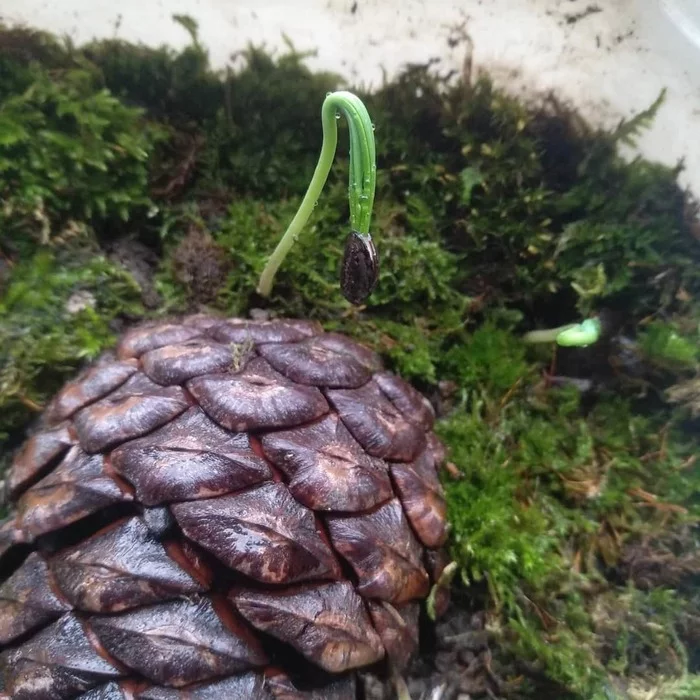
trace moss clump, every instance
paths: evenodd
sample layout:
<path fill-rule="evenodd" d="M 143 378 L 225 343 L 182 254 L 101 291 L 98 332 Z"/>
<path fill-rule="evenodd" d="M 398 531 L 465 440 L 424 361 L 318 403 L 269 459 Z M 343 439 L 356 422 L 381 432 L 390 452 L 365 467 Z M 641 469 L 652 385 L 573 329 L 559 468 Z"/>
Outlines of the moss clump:
<path fill-rule="evenodd" d="M 649 361 L 673 371 L 691 370 L 695 369 L 700 358 L 700 329 L 691 321 L 695 327 L 686 328 L 684 332 L 677 323 L 651 322 L 640 334 L 640 347 L 647 357 Z"/>
<path fill-rule="evenodd" d="M 204 308 L 242 315 L 263 305 L 269 314 L 310 317 L 360 338 L 380 351 L 390 365 L 435 399 L 455 476 L 444 476 L 452 527 L 451 548 L 461 573 L 458 586 L 488 611 L 495 648 L 494 667 L 524 697 L 612 698 L 662 688 L 671 697 L 693 697 L 700 660 L 691 650 L 700 607 L 688 582 L 699 574 L 690 552 L 698 515 L 697 435 L 700 256 L 694 204 L 677 184 L 678 169 L 620 158 L 617 146 L 632 141 L 663 102 L 609 133 L 597 131 L 553 102 L 529 108 L 497 89 L 486 76 L 455 84 L 415 65 L 372 94 L 361 95 L 376 123 L 379 189 L 373 227 L 382 267 L 378 288 L 363 308 L 350 307 L 340 293 L 337 274 L 347 227 L 347 160 L 339 159 L 306 231 L 280 269 L 269 301 L 254 294 L 263 265 L 300 201 L 320 147 L 319 107 L 326 92 L 342 86 L 337 76 L 310 73 L 296 51 L 274 58 L 255 48 L 245 53 L 239 70 L 213 72 L 191 21 L 178 18 L 193 42 L 182 52 L 107 41 L 76 48 L 39 33 L 0 29 L 0 192 L 9 204 L 0 214 L 4 235 L 0 248 L 0 432 L 6 460 L 38 408 L 75 369 L 111 343 L 123 320 L 144 315 L 139 286 L 157 290 L 161 303 L 152 316 Z M 558 326 L 596 310 L 606 313 L 606 340 L 588 349 L 526 348 L 520 335 L 536 326 Z M 106 253 L 110 244 L 135 237 L 160 259 L 152 279 L 130 273 Z M 659 560 L 681 576 L 671 579 L 648 574 Z M 649 542 L 675 542 L 654 551 Z"/>
<path fill-rule="evenodd" d="M 78 368 L 115 342 L 115 333 L 119 328 L 114 322 L 129 316 L 136 317 L 143 314 L 138 288 L 128 273 L 107 259 L 83 239 L 80 243 L 82 249 L 43 250 L 17 263 L 13 269 L 9 283 L 0 301 L 0 412 L 0 450 L 5 458 L 9 457 L 9 448 L 22 438 L 22 430 L 45 403 Z"/>
<path fill-rule="evenodd" d="M 3 201 L 0 223 L 4 233 L 2 247 L 9 254 L 21 247 L 29 251 L 37 242 L 48 243 L 52 238 L 69 236 L 76 222 L 100 220 L 102 224 L 111 218 L 128 220 L 132 211 L 145 209 L 151 201 L 148 195 L 148 159 L 160 132 L 145 123 L 142 110 L 127 107 L 105 90 L 98 89 L 90 72 L 75 68 L 50 73 L 36 66 L 32 71 L 32 81 L 21 91 L 0 95 L 0 196 Z"/>
<path fill-rule="evenodd" d="M 659 531 L 696 520 L 700 476 L 690 471 L 694 447 L 670 421 L 670 413 L 639 415 L 631 401 L 607 392 L 585 411 L 577 389 L 547 390 L 523 361 L 517 338 L 511 338 L 509 355 L 501 333 L 490 331 L 508 365 L 521 368 L 512 388 L 508 389 L 500 367 L 469 381 L 472 392 L 464 408 L 441 423 L 440 430 L 463 477 L 446 481 L 453 533 L 453 554 L 462 565 L 463 581 L 471 587 L 485 580 L 490 596 L 502 612 L 497 625 L 501 638 L 513 640 L 520 656 L 542 667 L 550 678 L 585 698 L 597 697 L 608 675 L 677 675 L 684 669 L 667 658 L 669 638 L 678 644 L 679 607 L 667 605 L 650 616 L 653 605 L 676 599 L 671 590 L 633 591 L 633 603 L 647 612 L 629 612 L 629 639 L 615 652 L 608 648 L 623 625 L 612 609 L 602 609 L 604 599 L 613 608 L 626 600 L 625 586 L 619 583 L 617 570 L 627 545 Z M 666 644 L 659 646 L 646 639 L 656 627 Z M 479 340 L 472 343 L 474 365 L 479 367 Z M 625 665 L 620 659 L 627 654 L 635 656 L 635 664 Z M 666 666 L 654 669 L 657 655 L 663 654 Z M 473 335 L 490 334 L 486 325 Z"/>

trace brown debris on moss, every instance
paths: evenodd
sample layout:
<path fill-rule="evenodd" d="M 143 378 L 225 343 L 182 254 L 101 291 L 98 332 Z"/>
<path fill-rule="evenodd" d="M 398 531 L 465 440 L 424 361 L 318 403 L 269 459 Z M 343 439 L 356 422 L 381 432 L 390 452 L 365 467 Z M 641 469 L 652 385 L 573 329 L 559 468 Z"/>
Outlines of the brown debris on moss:
<path fill-rule="evenodd" d="M 221 246 L 217 244 L 211 234 L 193 225 L 177 245 L 172 255 L 172 262 L 175 279 L 187 288 L 190 296 L 194 302 L 204 304 L 213 301 L 224 283 L 231 267 L 230 260 L 226 250 Z"/>

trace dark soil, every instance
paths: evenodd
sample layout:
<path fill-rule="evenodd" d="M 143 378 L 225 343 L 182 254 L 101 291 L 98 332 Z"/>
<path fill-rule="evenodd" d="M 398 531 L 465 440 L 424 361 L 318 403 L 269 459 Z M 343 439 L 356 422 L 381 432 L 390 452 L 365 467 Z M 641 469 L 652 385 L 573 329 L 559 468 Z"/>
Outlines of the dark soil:
<path fill-rule="evenodd" d="M 424 624 L 421 634 L 422 649 L 401 677 L 412 700 L 468 700 L 472 698 L 503 698 L 508 690 L 492 668 L 492 656 L 485 627 L 485 612 L 467 610 L 463 605 L 451 604 L 446 613 L 436 624 Z M 402 697 L 398 694 L 396 681 L 390 678 L 385 680 L 373 673 L 360 673 L 359 698 L 363 700 L 395 700 Z"/>

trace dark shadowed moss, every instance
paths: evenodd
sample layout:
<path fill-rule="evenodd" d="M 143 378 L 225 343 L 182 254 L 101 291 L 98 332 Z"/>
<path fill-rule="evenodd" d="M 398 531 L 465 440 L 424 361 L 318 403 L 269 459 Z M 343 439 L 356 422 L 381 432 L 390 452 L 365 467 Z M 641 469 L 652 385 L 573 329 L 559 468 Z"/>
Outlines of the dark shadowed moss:
<path fill-rule="evenodd" d="M 597 131 L 551 100 L 536 107 L 522 105 L 481 76 L 473 84 L 453 83 L 415 65 L 364 99 L 376 125 L 378 164 L 377 204 L 372 228 L 382 263 L 378 287 L 363 308 L 350 307 L 339 290 L 338 269 L 348 228 L 346 136 L 341 129 L 341 153 L 311 221 L 279 272 L 270 300 L 259 299 L 254 289 L 265 262 L 300 202 L 320 148 L 320 106 L 327 91 L 342 86 L 338 77 L 310 72 L 294 50 L 276 59 L 253 47 L 243 55 L 239 70 L 213 72 L 191 24 L 180 18 L 193 43 L 181 52 L 107 41 L 76 48 L 39 33 L 4 30 L 0 36 L 0 285 L 0 436 L 5 462 L 41 406 L 63 381 L 110 344 L 124 322 L 147 314 L 162 315 L 201 309 L 244 315 L 259 306 L 274 315 L 310 317 L 366 341 L 434 400 L 454 468 L 444 477 L 451 522 L 451 551 L 460 568 L 457 589 L 489 610 L 495 671 L 514 684 L 520 697 L 637 698 L 657 687 L 668 699 L 698 696 L 699 563 L 687 555 L 696 548 L 700 477 L 693 461 L 698 451 L 700 247 L 695 205 L 677 184 L 678 169 L 619 157 L 618 145 L 632 141 L 663 102 L 609 134 Z M 587 350 L 525 347 L 522 332 L 566 323 L 599 309 L 606 314 L 606 338 Z M 155 268 L 125 253 L 131 245 L 146 245 L 157 261 Z M 658 576 L 659 561 L 677 576 Z"/>

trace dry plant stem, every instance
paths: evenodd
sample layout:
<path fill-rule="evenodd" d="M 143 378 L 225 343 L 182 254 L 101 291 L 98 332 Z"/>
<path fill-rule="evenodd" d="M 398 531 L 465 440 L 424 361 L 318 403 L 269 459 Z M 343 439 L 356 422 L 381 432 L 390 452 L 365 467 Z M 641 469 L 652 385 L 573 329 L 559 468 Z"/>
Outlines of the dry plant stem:
<path fill-rule="evenodd" d="M 393 682 L 396 693 L 397 700 L 412 700 L 407 684 L 403 677 L 394 669 L 392 673 Z"/>

